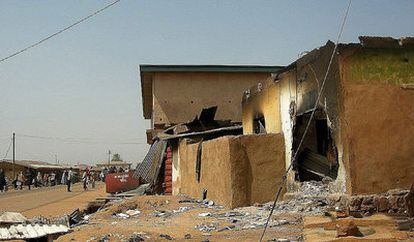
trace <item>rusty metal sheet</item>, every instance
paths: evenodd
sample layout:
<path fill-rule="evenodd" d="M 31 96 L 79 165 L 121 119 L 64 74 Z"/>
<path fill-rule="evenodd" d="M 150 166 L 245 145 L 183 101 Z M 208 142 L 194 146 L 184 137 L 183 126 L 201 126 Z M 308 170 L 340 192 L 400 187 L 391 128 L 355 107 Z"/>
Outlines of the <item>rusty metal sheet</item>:
<path fill-rule="evenodd" d="M 134 177 L 132 171 L 131 171 L 127 173 L 115 173 L 107 174 L 105 178 L 106 190 L 107 193 L 113 193 L 124 192 L 129 191 L 135 189 L 139 186 L 139 180 Z"/>

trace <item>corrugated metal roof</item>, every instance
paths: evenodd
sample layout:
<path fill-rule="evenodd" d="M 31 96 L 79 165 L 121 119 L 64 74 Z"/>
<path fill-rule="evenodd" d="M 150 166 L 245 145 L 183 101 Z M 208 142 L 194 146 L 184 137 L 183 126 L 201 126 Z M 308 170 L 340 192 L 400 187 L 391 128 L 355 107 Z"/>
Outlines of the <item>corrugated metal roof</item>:
<path fill-rule="evenodd" d="M 142 162 L 137 164 L 136 170 L 134 174 L 134 176 L 138 178 L 140 177 L 146 181 L 146 182 L 151 183 L 155 182 L 159 172 L 159 167 L 161 166 L 162 160 L 164 156 L 167 143 L 166 141 L 160 141 L 156 140 L 151 146 L 147 154 Z"/>
<path fill-rule="evenodd" d="M 0 224 L 4 224 L 4 223 L 8 224 L 15 223 L 22 223 L 27 221 L 27 218 L 22 215 L 23 214 L 12 212 L 5 212 L 0 215 Z"/>
<path fill-rule="evenodd" d="M 66 226 L 62 225 L 41 225 L 37 224 L 33 225 L 29 224 L 26 225 L 22 224 L 14 225 L 4 228 L 0 228 L 0 240 L 22 239 L 27 240 L 25 239 L 30 239 L 39 238 L 47 235 L 63 233 L 67 233 L 70 229 Z"/>

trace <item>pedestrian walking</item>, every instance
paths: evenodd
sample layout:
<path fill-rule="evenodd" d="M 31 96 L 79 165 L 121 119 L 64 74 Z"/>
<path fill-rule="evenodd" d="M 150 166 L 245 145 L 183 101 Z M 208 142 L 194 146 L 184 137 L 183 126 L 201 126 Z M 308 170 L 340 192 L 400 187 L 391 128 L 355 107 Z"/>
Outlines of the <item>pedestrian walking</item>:
<path fill-rule="evenodd" d="M 84 191 L 86 191 L 88 187 L 87 188 L 88 179 L 89 181 L 88 174 L 88 169 L 85 170 L 87 171 L 84 171 L 82 176 L 83 186 Z"/>
<path fill-rule="evenodd" d="M 22 190 L 24 182 L 24 178 L 25 180 L 24 176 L 23 171 L 20 171 L 17 177 L 16 187 L 19 188 L 21 189 L 19 190 Z"/>
<path fill-rule="evenodd" d="M 71 192 L 71 185 L 73 176 L 73 172 L 71 167 L 70 169 L 67 173 L 66 183 L 67 185 L 67 191 L 70 192 Z"/>
<path fill-rule="evenodd" d="M 97 175 L 97 173 L 96 172 L 92 172 L 91 177 L 91 181 L 92 189 L 96 188 L 95 187 L 95 183 Z"/>
<path fill-rule="evenodd" d="M 27 181 L 28 190 L 31 190 L 31 187 L 33 180 L 32 174 L 30 170 L 28 168 L 26 171 L 25 178 L 26 183 Z"/>
<path fill-rule="evenodd" d="M 0 169 L 0 192 L 5 192 L 6 190 L 6 186 L 7 186 L 5 174 L 3 170 L 4 169 Z"/>
<path fill-rule="evenodd" d="M 55 186 L 56 184 L 56 174 L 53 172 L 51 172 L 50 177 L 50 186 Z"/>
<path fill-rule="evenodd" d="M 40 172 L 38 172 L 35 180 L 35 187 L 40 187 L 42 182 L 42 176 Z"/>
<path fill-rule="evenodd" d="M 63 171 L 61 179 L 61 183 L 62 185 L 67 183 L 66 182 L 67 171 L 65 171 L 67 170 Z"/>

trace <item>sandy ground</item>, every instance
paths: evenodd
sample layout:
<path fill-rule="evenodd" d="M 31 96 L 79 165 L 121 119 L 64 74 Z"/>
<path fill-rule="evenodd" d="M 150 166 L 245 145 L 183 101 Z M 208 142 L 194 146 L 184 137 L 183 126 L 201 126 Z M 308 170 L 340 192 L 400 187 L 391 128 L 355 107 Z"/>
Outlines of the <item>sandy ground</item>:
<path fill-rule="evenodd" d="M 89 201 L 93 200 L 97 197 L 106 196 L 104 183 L 97 183 L 95 189 L 91 189 L 85 192 L 82 188 L 81 183 L 78 183 L 73 186 L 72 192 L 66 192 L 66 186 L 60 185 L 52 187 L 40 188 L 18 191 L 13 190 L 9 192 L 0 194 L 0 212 L 6 211 L 13 212 L 19 212 L 29 218 L 36 216 L 55 217 L 70 213 L 77 208 L 85 208 Z"/>
<path fill-rule="evenodd" d="M 60 237 L 57 241 L 99 241 L 106 237 L 110 241 L 128 241 L 134 233 L 142 235 L 146 241 L 152 241 L 167 240 L 161 235 L 168 235 L 176 241 L 207 241 L 258 241 L 262 232 L 262 228 L 258 228 L 241 230 L 231 230 L 203 232 L 194 227 L 198 225 L 212 222 L 217 223 L 217 228 L 224 228 L 232 223 L 227 220 L 217 218 L 212 216 L 204 217 L 199 216 L 200 213 L 209 212 L 213 214 L 220 213 L 224 213 L 229 210 L 222 208 L 217 208 L 201 207 L 197 205 L 189 203 L 179 203 L 180 197 L 174 196 L 139 196 L 118 204 L 109 207 L 92 215 L 89 220 L 89 224 L 75 228 L 73 232 Z M 291 224 L 269 228 L 264 241 L 271 239 L 282 238 L 297 238 L 301 236 L 302 232 L 302 225 L 300 221 L 299 223 Z M 139 215 L 125 219 L 115 217 L 114 214 L 127 211 L 129 209 L 136 209 L 141 212 Z M 183 212 L 178 212 L 166 217 L 162 216 L 158 217 L 153 214 L 157 211 L 173 211 L 185 206 L 191 208 Z M 279 215 L 280 218 L 297 221 L 297 218 L 287 215 Z M 186 235 L 192 237 L 188 239 L 184 239 Z"/>

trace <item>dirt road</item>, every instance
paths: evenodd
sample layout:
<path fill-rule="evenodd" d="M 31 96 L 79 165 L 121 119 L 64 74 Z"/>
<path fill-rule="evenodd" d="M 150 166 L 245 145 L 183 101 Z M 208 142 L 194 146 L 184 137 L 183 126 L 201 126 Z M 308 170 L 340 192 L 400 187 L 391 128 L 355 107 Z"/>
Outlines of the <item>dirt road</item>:
<path fill-rule="evenodd" d="M 57 186 L 37 189 L 18 191 L 11 191 L 8 193 L 4 193 L 0 194 L 0 213 L 4 211 L 19 212 L 29 218 L 36 216 L 55 217 L 70 213 L 77 208 L 85 208 L 88 202 L 93 200 L 97 197 L 106 195 L 104 183 L 97 183 L 96 188 L 84 192 L 80 183 L 73 186 L 72 192 L 66 192 L 66 186 L 61 185 Z"/>

